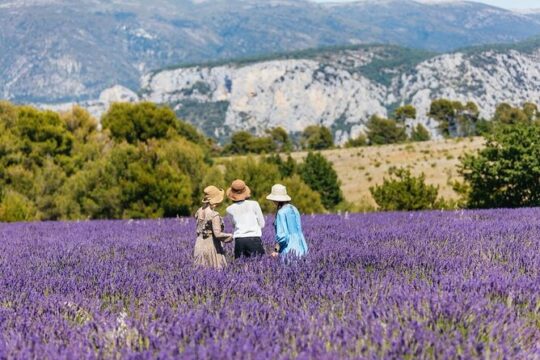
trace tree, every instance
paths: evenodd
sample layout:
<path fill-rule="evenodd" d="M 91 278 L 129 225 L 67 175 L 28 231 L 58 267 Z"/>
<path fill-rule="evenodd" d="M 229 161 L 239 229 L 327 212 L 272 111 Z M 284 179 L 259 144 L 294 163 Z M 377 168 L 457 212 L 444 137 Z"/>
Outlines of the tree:
<path fill-rule="evenodd" d="M 43 111 L 27 106 L 17 106 L 0 101 L 0 203 L 1 219 L 9 221 L 28 220 L 56 220 L 60 219 L 168 217 L 191 214 L 194 204 L 199 204 L 208 153 L 203 140 L 200 144 L 195 143 L 197 132 L 192 133 L 189 126 L 183 127 L 180 121 L 160 134 L 137 140 L 132 144 L 118 138 L 114 141 L 109 138 L 110 130 L 99 131 L 96 121 L 83 109 L 76 107 L 60 114 L 50 111 Z M 154 109 L 161 110 L 154 106 L 138 107 L 129 106 L 126 112 Z M 147 135 L 162 127 L 144 128 Z M 129 122 L 134 119 L 128 116 Z"/>
<path fill-rule="evenodd" d="M 536 121 L 540 119 L 540 113 L 537 105 L 533 103 L 529 102 L 523 103 L 522 110 L 525 114 L 530 122 Z"/>
<path fill-rule="evenodd" d="M 532 109 L 528 106 L 527 107 L 526 112 L 521 109 L 513 107 L 506 103 L 502 103 L 497 106 L 493 119 L 495 123 L 504 125 L 508 125 L 527 124 L 531 122 L 532 113 Z M 529 114 L 526 113 L 529 112 Z"/>
<path fill-rule="evenodd" d="M 375 201 L 382 210 L 387 211 L 414 211 L 434 208 L 437 199 L 438 191 L 438 187 L 425 184 L 425 176 L 423 173 L 418 177 L 412 176 L 410 170 L 392 168 L 389 172 L 390 178 L 384 178 L 382 185 L 370 187 L 370 191 Z"/>
<path fill-rule="evenodd" d="M 302 135 L 301 142 L 303 148 L 311 150 L 323 150 L 332 148 L 334 145 L 333 136 L 329 129 L 323 126 L 312 125 L 307 127 L 304 131 Z"/>
<path fill-rule="evenodd" d="M 223 152 L 227 154 L 235 155 L 254 154 L 267 154 L 275 152 L 278 148 L 278 147 L 271 136 L 263 137 L 257 137 L 246 131 L 240 131 L 233 134 L 231 138 L 230 143 L 225 146 Z"/>
<path fill-rule="evenodd" d="M 493 121 L 489 121 L 483 118 L 481 118 L 477 121 L 476 126 L 476 135 L 483 136 L 485 136 L 492 132 L 493 128 Z"/>
<path fill-rule="evenodd" d="M 161 153 L 162 149 L 142 144 L 136 145 L 122 143 L 114 147 L 100 159 L 88 164 L 68 181 L 63 189 L 63 194 L 69 194 L 76 205 L 71 214 L 64 214 L 69 218 L 85 215 L 93 219 L 144 218 L 173 217 L 179 215 L 190 215 L 192 208 L 192 201 L 193 191 L 189 177 L 182 169 L 183 161 L 168 158 Z"/>
<path fill-rule="evenodd" d="M 265 162 L 276 165 L 282 178 L 287 178 L 292 176 L 297 173 L 298 166 L 296 162 L 289 153 L 285 162 L 279 154 L 275 154 L 264 158 Z"/>
<path fill-rule="evenodd" d="M 225 146 L 223 152 L 227 154 L 246 154 L 250 153 L 251 149 L 251 144 L 253 136 L 249 132 L 245 131 L 240 131 L 235 133 L 231 136 L 230 143 Z"/>
<path fill-rule="evenodd" d="M 416 109 L 413 105 L 405 105 L 400 107 L 399 107 L 395 110 L 394 114 L 394 118 L 398 121 L 402 123 L 403 123 L 408 119 L 416 119 L 417 114 Z"/>
<path fill-rule="evenodd" d="M 429 131 L 421 124 L 419 122 L 412 130 L 411 134 L 410 139 L 415 142 L 429 141 L 431 138 Z"/>
<path fill-rule="evenodd" d="M 354 138 L 349 139 L 345 145 L 345 147 L 349 148 L 367 146 L 368 144 L 368 140 L 366 136 L 367 135 L 361 134 L 355 138 L 353 139 Z"/>
<path fill-rule="evenodd" d="M 155 152 L 159 162 L 168 163 L 174 170 L 187 176 L 190 183 L 192 204 L 198 205 L 204 187 L 202 183 L 207 169 L 206 151 L 203 147 L 195 145 L 183 137 L 177 136 L 170 139 L 156 140 L 149 142 L 149 150 Z M 190 205 L 186 204 L 186 209 Z"/>
<path fill-rule="evenodd" d="M 170 129 L 177 130 L 178 124 L 178 119 L 171 109 L 148 102 L 136 103 L 138 104 L 124 103 L 114 103 L 103 116 L 101 121 L 104 129 L 109 129 L 113 139 L 119 142 L 126 141 L 131 144 L 139 142 L 144 142 L 150 139 L 158 139 L 166 137 Z"/>
<path fill-rule="evenodd" d="M 65 112 L 61 112 L 59 115 L 62 121 L 65 125 L 68 131 L 73 135 L 75 139 L 81 142 L 85 142 L 89 141 L 91 136 L 97 132 L 98 124 L 96 120 L 84 109 L 78 106 L 73 106 L 71 110 Z"/>
<path fill-rule="evenodd" d="M 389 144 L 393 144 L 403 142 L 408 138 L 404 127 L 398 124 L 394 120 L 382 118 L 376 115 L 373 115 L 367 124 L 367 136 L 371 144 L 376 145 Z"/>
<path fill-rule="evenodd" d="M 433 100 L 430 107 L 429 116 L 430 116 L 439 122 L 439 129 L 444 137 L 448 137 L 452 136 L 456 131 L 456 112 L 454 104 L 451 100 L 444 99 Z"/>
<path fill-rule="evenodd" d="M 321 199 L 325 208 L 331 210 L 335 208 L 339 203 L 343 201 L 343 196 L 340 187 L 340 183 L 337 174 L 332 165 L 322 154 L 309 152 L 304 162 L 300 167 L 300 174 L 303 181 L 313 190 L 321 194 Z"/>
<path fill-rule="evenodd" d="M 191 125 L 178 119 L 174 111 L 167 107 L 148 102 L 134 103 L 114 103 L 103 116 L 101 121 L 104 129 L 108 129 L 113 139 L 118 142 L 126 141 L 131 144 L 135 144 L 138 142 L 146 142 L 152 139 L 163 139 L 178 135 L 204 148 L 209 152 L 210 142 Z"/>
<path fill-rule="evenodd" d="M 476 135 L 476 124 L 479 118 L 479 110 L 475 103 L 471 102 L 464 104 L 458 101 L 452 101 L 445 99 L 440 99 L 432 101 L 430 108 L 429 115 L 439 122 L 439 128 L 443 136 L 448 137 L 460 137 Z"/>
<path fill-rule="evenodd" d="M 21 140 L 21 147 L 19 150 L 33 163 L 37 165 L 41 164 L 45 158 L 49 156 L 61 160 L 61 156 L 69 156 L 71 152 L 74 138 L 69 132 L 66 126 L 62 121 L 57 113 L 50 111 L 41 111 L 31 107 L 26 106 L 18 107 L 17 117 L 14 126 L 13 133 Z"/>
<path fill-rule="evenodd" d="M 260 154 L 266 154 L 273 153 L 277 151 L 277 147 L 271 137 L 257 137 L 253 136 L 250 144 L 250 148 L 249 153 Z"/>
<path fill-rule="evenodd" d="M 292 199 L 292 203 L 298 208 L 301 213 L 306 214 L 312 214 L 323 213 L 325 210 L 321 200 L 321 195 L 313 190 L 297 175 L 293 175 L 292 177 L 287 178 L 282 181 L 282 184 L 287 187 L 287 192 Z"/>
<path fill-rule="evenodd" d="M 495 132 L 487 137 L 486 146 L 475 155 L 466 155 L 462 161 L 460 171 L 470 188 L 468 206 L 474 208 L 487 208 L 535 206 L 540 206 L 540 188 L 537 183 L 540 178 L 540 125 L 523 123 L 519 122 L 510 126 L 499 126 Z"/>
<path fill-rule="evenodd" d="M 281 127 L 277 127 L 266 131 L 275 146 L 277 152 L 289 152 L 293 150 L 293 145 L 286 130 Z"/>

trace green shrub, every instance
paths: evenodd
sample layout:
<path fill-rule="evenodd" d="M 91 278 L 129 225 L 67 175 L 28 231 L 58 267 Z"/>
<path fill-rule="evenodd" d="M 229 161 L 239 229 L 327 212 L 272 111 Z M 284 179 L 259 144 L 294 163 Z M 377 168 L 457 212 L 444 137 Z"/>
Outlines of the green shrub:
<path fill-rule="evenodd" d="M 401 143 L 407 139 L 407 135 L 404 127 L 396 122 L 395 120 L 387 119 L 382 118 L 375 115 L 370 118 L 367 124 L 367 136 L 371 145 L 377 145 Z"/>
<path fill-rule="evenodd" d="M 378 186 L 370 187 L 371 194 L 382 211 L 414 211 L 435 208 L 438 192 L 438 187 L 425 184 L 425 176 L 423 174 L 418 177 L 413 177 L 409 169 L 398 169 L 394 168 L 389 171 L 390 177 L 383 180 L 383 184 Z"/>
<path fill-rule="evenodd" d="M 411 140 L 412 141 L 416 142 L 429 141 L 431 138 L 429 131 L 421 124 L 417 124 L 413 129 L 410 136 Z"/>
<path fill-rule="evenodd" d="M 368 145 L 368 140 L 366 136 L 367 135 L 361 134 L 360 135 L 353 139 L 354 138 L 349 139 L 345 145 L 346 148 L 350 148 L 366 146 Z"/>
<path fill-rule="evenodd" d="M 0 221 L 5 222 L 18 222 L 23 221 L 38 220 L 39 218 L 37 210 L 33 202 L 23 195 L 13 191 L 7 191 L 0 203 Z"/>

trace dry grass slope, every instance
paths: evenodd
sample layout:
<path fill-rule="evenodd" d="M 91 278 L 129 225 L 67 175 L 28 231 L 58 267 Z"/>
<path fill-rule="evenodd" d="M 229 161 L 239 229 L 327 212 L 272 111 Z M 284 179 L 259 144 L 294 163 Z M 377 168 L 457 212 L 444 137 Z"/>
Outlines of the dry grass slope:
<path fill-rule="evenodd" d="M 366 208 L 376 205 L 369 191 L 369 187 L 377 184 L 381 184 L 390 167 L 405 167 L 410 169 L 413 174 L 418 175 L 424 173 L 426 177 L 426 183 L 439 186 L 439 195 L 447 199 L 455 199 L 457 195 L 450 186 L 450 181 L 460 179 L 458 172 L 459 158 L 466 153 L 472 153 L 482 148 L 484 143 L 484 138 L 472 138 L 443 140 L 404 144 L 367 147 L 347 149 L 339 149 L 323 151 L 323 155 L 332 162 L 342 183 L 342 189 L 348 201 L 352 202 L 362 208 Z M 306 156 L 305 152 L 293 153 L 295 160 L 301 160 Z"/>

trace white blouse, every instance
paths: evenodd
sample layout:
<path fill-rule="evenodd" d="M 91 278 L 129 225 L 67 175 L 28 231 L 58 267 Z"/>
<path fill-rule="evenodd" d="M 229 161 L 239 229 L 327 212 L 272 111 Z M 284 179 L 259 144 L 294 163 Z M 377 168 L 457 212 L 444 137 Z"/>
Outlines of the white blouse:
<path fill-rule="evenodd" d="M 231 217 L 235 228 L 233 238 L 262 237 L 262 229 L 265 225 L 265 220 L 262 211 L 258 202 L 251 200 L 247 200 L 234 203 L 226 209 L 227 215 Z"/>

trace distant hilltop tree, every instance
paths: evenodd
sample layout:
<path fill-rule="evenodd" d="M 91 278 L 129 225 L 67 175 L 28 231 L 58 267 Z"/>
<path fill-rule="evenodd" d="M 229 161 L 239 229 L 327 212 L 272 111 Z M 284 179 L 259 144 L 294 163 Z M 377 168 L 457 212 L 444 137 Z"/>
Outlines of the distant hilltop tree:
<path fill-rule="evenodd" d="M 406 120 L 411 119 L 416 119 L 417 115 L 417 113 L 416 108 L 412 105 L 408 104 L 410 105 L 405 105 L 397 108 L 394 112 L 394 116 L 395 120 L 404 123 Z"/>
<path fill-rule="evenodd" d="M 410 139 L 411 141 L 416 142 L 429 141 L 431 138 L 429 131 L 420 123 L 413 127 L 411 132 Z"/>
<path fill-rule="evenodd" d="M 256 136 L 246 131 L 240 131 L 233 134 L 232 135 L 229 143 L 224 146 L 223 153 L 227 155 L 263 154 L 271 154 L 275 152 L 292 152 L 293 146 L 288 134 L 283 128 L 278 127 L 276 128 L 268 129 L 266 132 L 267 136 Z"/>
<path fill-rule="evenodd" d="M 433 101 L 430 106 L 429 115 L 430 116 L 439 122 L 439 130 L 444 137 L 464 137 L 477 135 L 477 124 L 479 120 L 479 111 L 477 105 L 473 102 L 468 102 L 464 104 L 458 101 L 452 101 L 445 99 L 439 99 Z"/>
<path fill-rule="evenodd" d="M 330 130 L 326 127 L 318 125 L 309 126 L 303 131 L 301 139 L 301 144 L 303 149 L 312 150 L 323 150 L 333 148 L 334 144 L 333 136 Z"/>
<path fill-rule="evenodd" d="M 401 143 L 407 141 L 407 135 L 404 127 L 402 124 L 398 124 L 395 120 L 382 118 L 374 114 L 367 123 L 367 137 L 371 145 L 379 145 Z"/>

